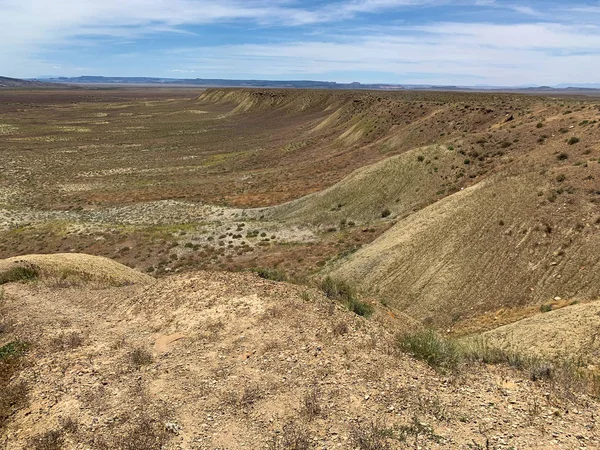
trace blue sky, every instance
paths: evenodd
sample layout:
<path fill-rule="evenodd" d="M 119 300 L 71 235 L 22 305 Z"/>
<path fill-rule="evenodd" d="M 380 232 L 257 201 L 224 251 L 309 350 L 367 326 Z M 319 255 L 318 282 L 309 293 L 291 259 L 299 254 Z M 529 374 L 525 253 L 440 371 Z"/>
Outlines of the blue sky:
<path fill-rule="evenodd" d="M 158 0 L 0 0 L 0 75 L 17 77 L 98 75 L 171 77 L 175 78 L 292 79 L 428 84 L 501 85 L 600 83 L 600 1 L 532 0 L 527 1 L 475 0 Z"/>

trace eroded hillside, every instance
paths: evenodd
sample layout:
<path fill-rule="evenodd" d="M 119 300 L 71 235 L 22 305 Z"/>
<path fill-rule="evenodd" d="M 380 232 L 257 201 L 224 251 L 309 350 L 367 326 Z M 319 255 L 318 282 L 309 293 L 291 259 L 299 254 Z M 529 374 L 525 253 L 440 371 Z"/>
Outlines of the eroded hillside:
<path fill-rule="evenodd" d="M 373 92 L 218 89 L 201 92 L 183 89 L 120 89 L 113 91 L 44 91 L 2 92 L 0 106 L 0 141 L 4 149 L 3 176 L 0 180 L 0 257 L 32 253 L 79 251 L 106 256 L 142 270 L 160 274 L 194 268 L 235 269 L 262 266 L 279 267 L 297 277 L 305 277 L 319 270 L 327 261 L 341 257 L 372 241 L 396 221 L 480 182 L 538 172 L 542 188 L 534 190 L 558 209 L 561 202 L 595 201 L 598 189 L 593 168 L 598 159 L 598 102 L 594 99 L 560 98 L 502 94 L 423 92 Z M 238 208 L 284 204 L 258 213 Z M 575 222 L 588 212 L 575 210 L 564 214 Z M 554 221 L 552 212 L 541 221 Z"/>

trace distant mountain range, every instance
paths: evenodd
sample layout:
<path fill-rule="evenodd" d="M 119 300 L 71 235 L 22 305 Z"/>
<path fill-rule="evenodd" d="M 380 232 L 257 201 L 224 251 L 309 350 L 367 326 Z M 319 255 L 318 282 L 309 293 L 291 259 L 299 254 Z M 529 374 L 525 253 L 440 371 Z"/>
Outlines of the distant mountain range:
<path fill-rule="evenodd" d="M 56 85 L 49 82 L 42 81 L 36 80 L 27 80 L 4 77 L 0 76 L 0 89 L 13 88 L 41 88 L 56 87 Z"/>
<path fill-rule="evenodd" d="M 98 84 L 121 85 L 125 84 L 146 85 L 162 85 L 185 86 L 212 87 L 260 87 L 265 88 L 270 87 L 274 88 L 335 89 L 404 89 L 402 85 L 380 84 L 341 83 L 322 81 L 298 80 L 282 81 L 260 80 L 238 80 L 216 79 L 188 79 L 166 78 L 140 77 L 113 77 L 91 76 L 83 76 L 79 77 L 45 77 L 39 79 L 48 82 L 70 84 L 84 84 L 91 85 Z"/>
<path fill-rule="evenodd" d="M 187 79 L 143 77 L 115 77 L 93 76 L 67 77 L 55 77 L 49 76 L 35 79 L 23 80 L 11 78 L 0 77 L 0 88 L 32 88 L 55 87 L 61 85 L 82 86 L 107 85 L 170 86 L 187 86 L 204 88 L 213 87 L 281 88 L 312 89 L 329 89 L 340 90 L 345 89 L 368 90 L 432 90 L 455 91 L 487 91 L 540 93 L 555 92 L 583 93 L 600 89 L 600 84 L 576 84 L 572 85 L 564 84 L 553 86 L 525 86 L 513 87 L 491 86 L 453 86 L 409 84 L 389 84 L 381 83 L 363 84 L 358 82 L 348 83 L 342 83 L 323 81 L 299 80 L 280 81 L 266 80 L 239 80 L 217 79 Z"/>
<path fill-rule="evenodd" d="M 492 86 L 454 86 L 410 84 L 391 84 L 379 83 L 363 84 L 358 82 L 348 83 L 342 83 L 323 81 L 299 80 L 280 81 L 266 80 L 239 80 L 217 79 L 188 79 L 141 77 L 114 77 L 92 76 L 83 76 L 79 77 L 44 77 L 39 79 L 47 82 L 58 83 L 95 85 L 93 84 L 110 85 L 134 84 L 139 85 L 161 85 L 211 87 L 251 87 L 274 88 L 335 89 L 393 90 L 401 90 L 405 89 L 418 90 L 444 90 L 515 91 L 544 91 L 567 90 L 600 89 L 600 84 L 578 84 L 570 85 L 566 84 L 554 86 L 522 86 L 514 87 Z"/>

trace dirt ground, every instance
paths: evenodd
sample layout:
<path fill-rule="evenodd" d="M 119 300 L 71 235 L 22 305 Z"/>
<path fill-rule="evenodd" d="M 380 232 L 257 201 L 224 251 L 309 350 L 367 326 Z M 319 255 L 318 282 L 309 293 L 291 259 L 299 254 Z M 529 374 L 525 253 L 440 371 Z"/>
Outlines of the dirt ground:
<path fill-rule="evenodd" d="M 156 284 L 103 289 L 47 287 L 43 282 L 34 285 L 6 284 L 2 318 L 12 326 L 0 336 L 0 344 L 19 338 L 32 342 L 25 365 L 12 382 L 27 382 L 31 404 L 18 411 L 2 433 L 1 444 L 8 450 L 56 447 L 32 447 L 37 442 L 47 442 L 50 431 L 64 449 L 195 449 L 290 448 L 349 449 L 360 448 L 553 449 L 598 448 L 597 403 L 582 394 L 568 394 L 545 381 L 531 381 L 522 373 L 499 366 L 476 365 L 454 373 L 441 373 L 395 350 L 394 331 L 380 314 L 366 320 L 332 303 L 316 291 L 298 286 L 261 280 L 256 275 L 201 272 L 164 278 Z M 402 428 L 409 430 L 404 440 L 386 439 Z M 377 446 L 362 446 L 368 440 Z"/>

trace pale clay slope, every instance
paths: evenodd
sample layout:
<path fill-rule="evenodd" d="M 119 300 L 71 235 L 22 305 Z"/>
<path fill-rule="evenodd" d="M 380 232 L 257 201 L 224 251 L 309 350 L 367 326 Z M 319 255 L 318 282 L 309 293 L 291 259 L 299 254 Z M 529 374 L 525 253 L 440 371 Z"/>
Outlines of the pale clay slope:
<path fill-rule="evenodd" d="M 249 274 L 201 272 L 158 280 L 155 284 L 102 289 L 59 289 L 15 283 L 5 286 L 6 312 L 18 311 L 16 330 L 34 343 L 29 358 L 33 365 L 26 367 L 18 379 L 32 383 L 31 406 L 16 413 L 0 441 L 5 450 L 24 450 L 32 436 L 59 427 L 59 418 L 71 417 L 78 423 L 77 433 L 67 435 L 64 449 L 93 448 L 93 440 L 114 440 L 138 423 L 145 423 L 144 433 L 167 426 L 174 432 L 164 449 L 261 449 L 290 422 L 305 429 L 316 448 L 354 449 L 349 439 L 351 431 L 367 426 L 373 419 L 388 427 L 409 423 L 414 416 L 431 425 L 440 439 L 436 441 L 422 436 L 418 444 L 425 449 L 467 448 L 475 442 L 484 447 L 486 436 L 492 448 L 551 449 L 593 448 L 600 445 L 599 437 L 586 426 L 593 422 L 596 404 L 577 395 L 566 405 L 550 386 L 526 380 L 523 375 L 501 367 L 473 367 L 457 376 L 442 376 L 427 366 L 393 350 L 394 334 L 380 324 L 377 316 L 367 321 L 325 300 L 319 293 L 311 290 L 308 301 L 301 298 L 304 287 L 266 281 Z M 52 342 L 63 333 L 78 333 L 84 338 L 81 347 L 59 350 Z M 137 347 L 153 353 L 153 361 L 139 369 L 132 365 L 130 354 Z M 315 389 L 320 412 L 311 420 L 306 414 L 304 397 Z M 534 418 L 530 412 L 534 400 L 540 409 Z M 415 448 L 411 437 L 405 446 L 392 448 Z"/>
<path fill-rule="evenodd" d="M 573 305 L 568 307 L 542 314 L 500 327 L 483 335 L 492 343 L 506 349 L 525 349 L 531 353 L 550 358 L 581 360 L 595 366 L 600 363 L 600 300 L 590 303 Z"/>
<path fill-rule="evenodd" d="M 546 188 L 544 180 L 535 173 L 490 179 L 447 197 L 403 219 L 372 243 L 335 265 L 331 270 L 334 276 L 350 280 L 361 280 L 360 288 L 383 297 L 410 315 L 425 322 L 445 326 L 452 320 L 459 320 L 472 314 L 523 305 L 541 304 L 559 296 L 563 298 L 591 300 L 600 298 L 600 287 L 595 276 L 600 270 L 600 233 L 596 232 L 599 224 L 592 222 L 598 212 L 592 203 L 539 205 L 543 200 L 537 192 Z M 577 230 L 578 222 L 585 225 Z"/>

